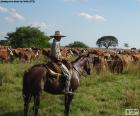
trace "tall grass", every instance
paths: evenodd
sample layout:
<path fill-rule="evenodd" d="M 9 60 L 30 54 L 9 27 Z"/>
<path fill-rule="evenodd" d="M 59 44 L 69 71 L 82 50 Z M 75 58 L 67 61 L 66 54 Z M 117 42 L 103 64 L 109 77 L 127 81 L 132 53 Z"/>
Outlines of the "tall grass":
<path fill-rule="evenodd" d="M 126 70 L 124 70 L 123 74 L 113 74 L 108 71 L 104 72 L 99 75 L 96 75 L 95 70 L 93 70 L 93 74 L 84 78 L 81 80 L 81 84 L 76 93 L 72 102 L 70 113 L 70 116 L 124 116 L 125 109 L 128 108 L 140 108 L 140 75 L 139 66 L 133 65 L 132 65 Z M 0 116 L 22 116 L 23 110 L 22 86 L 22 82 L 23 72 L 27 69 L 34 64 L 42 63 L 47 61 L 43 58 L 41 58 L 41 59 L 28 64 L 28 63 L 13 62 L 12 64 L 0 64 L 0 78 L 1 82 L 0 89 Z M 41 96 L 41 103 L 39 113 L 40 111 L 41 116 L 62 116 L 63 114 L 64 108 L 64 104 L 63 99 L 65 98 L 61 95 L 59 96 L 55 96 L 48 93 L 43 92 Z"/>

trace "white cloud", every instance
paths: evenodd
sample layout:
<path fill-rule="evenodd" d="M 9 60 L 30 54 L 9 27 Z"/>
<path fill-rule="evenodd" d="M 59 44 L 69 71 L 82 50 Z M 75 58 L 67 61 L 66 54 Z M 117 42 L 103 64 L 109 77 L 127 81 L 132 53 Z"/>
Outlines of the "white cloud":
<path fill-rule="evenodd" d="M 0 32 L 0 36 L 5 36 L 7 34 L 4 32 Z"/>
<path fill-rule="evenodd" d="M 96 20 L 105 21 L 107 21 L 107 19 L 104 19 L 106 18 L 100 15 L 96 14 L 95 17 Z"/>
<path fill-rule="evenodd" d="M 54 30 L 62 30 L 62 27 L 58 26 L 59 25 L 49 24 L 45 22 L 36 22 L 38 21 L 34 22 L 36 21 L 32 22 L 26 24 L 27 26 L 36 27 L 40 29 L 42 31 L 48 35 L 52 35 L 50 34 L 54 33 Z"/>
<path fill-rule="evenodd" d="M 4 18 L 5 20 L 11 23 L 17 21 L 17 20 L 22 21 L 26 20 L 25 19 L 22 15 L 17 12 L 16 9 L 8 9 L 0 6 L 0 12 L 2 13 L 6 13 L 7 16 Z"/>
<path fill-rule="evenodd" d="M 42 22 L 33 22 L 31 23 L 26 24 L 29 25 L 33 27 L 37 27 L 41 29 L 43 31 L 44 31 L 51 26 L 46 24 L 48 23 Z"/>
<path fill-rule="evenodd" d="M 8 12 L 8 9 L 0 6 L 0 11 L 1 13 L 5 13 Z"/>
<path fill-rule="evenodd" d="M 0 39 L 4 39 L 4 37 L 5 37 L 7 33 L 5 32 L 0 32 Z"/>
<path fill-rule="evenodd" d="M 14 22 L 14 19 L 10 17 L 6 17 L 4 18 L 7 22 L 12 23 Z"/>
<path fill-rule="evenodd" d="M 25 18 L 23 16 L 18 13 L 17 12 L 15 9 L 11 9 L 9 12 L 9 13 L 13 19 L 18 20 L 25 20 Z"/>
<path fill-rule="evenodd" d="M 88 20 L 93 21 L 107 21 L 107 19 L 106 18 L 102 16 L 97 14 L 95 15 L 91 15 L 87 13 L 83 12 L 82 12 L 78 14 L 80 15 L 79 16 L 83 17 Z"/>

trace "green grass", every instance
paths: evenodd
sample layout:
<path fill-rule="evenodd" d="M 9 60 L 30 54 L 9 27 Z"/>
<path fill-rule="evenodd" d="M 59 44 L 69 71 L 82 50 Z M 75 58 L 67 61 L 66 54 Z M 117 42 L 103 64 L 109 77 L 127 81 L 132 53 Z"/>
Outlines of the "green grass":
<path fill-rule="evenodd" d="M 140 108 L 140 73 L 139 69 L 140 69 L 138 66 L 131 66 L 131 67 L 124 71 L 123 74 L 112 74 L 109 72 L 104 73 L 100 75 L 96 75 L 93 70 L 93 74 L 84 78 L 81 80 L 81 84 L 76 93 L 72 102 L 70 113 L 70 116 L 124 116 L 124 112 L 126 108 Z M 0 79 L 1 83 L 0 90 L 0 116 L 22 116 L 23 110 L 22 86 L 22 78 L 24 70 L 31 66 L 35 63 L 42 63 L 40 62 L 44 60 L 41 60 L 30 63 L 31 64 L 19 63 L 14 62 L 11 64 L 0 64 Z M 41 116 L 61 116 L 63 115 L 64 107 L 63 97 L 62 95 L 58 96 L 55 96 L 48 93 L 43 92 L 41 98 L 41 103 L 39 113 L 40 111 Z"/>

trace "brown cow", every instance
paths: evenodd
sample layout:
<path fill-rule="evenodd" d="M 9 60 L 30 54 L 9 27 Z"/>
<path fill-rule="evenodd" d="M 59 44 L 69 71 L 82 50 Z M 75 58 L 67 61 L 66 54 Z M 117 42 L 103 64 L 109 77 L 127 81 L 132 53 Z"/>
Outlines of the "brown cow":
<path fill-rule="evenodd" d="M 11 49 L 9 48 L 0 48 L 0 58 L 2 61 L 3 63 L 3 61 L 6 62 L 13 60 L 13 55 L 14 55 Z"/>
<path fill-rule="evenodd" d="M 38 56 L 39 54 L 39 50 L 33 50 L 30 48 L 18 48 L 14 50 L 14 54 L 21 60 L 25 62 L 31 62 L 31 60 L 35 60 Z"/>
<path fill-rule="evenodd" d="M 108 67 L 112 73 L 122 73 L 124 68 L 124 65 L 121 55 L 117 54 L 113 54 L 115 55 L 111 55 L 111 60 L 107 60 L 108 66 Z"/>

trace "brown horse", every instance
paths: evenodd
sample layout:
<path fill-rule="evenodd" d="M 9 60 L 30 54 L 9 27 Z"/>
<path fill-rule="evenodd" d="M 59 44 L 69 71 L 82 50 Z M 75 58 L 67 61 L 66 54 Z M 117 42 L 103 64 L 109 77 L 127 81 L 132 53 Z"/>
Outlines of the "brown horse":
<path fill-rule="evenodd" d="M 42 64 L 37 64 L 39 65 L 34 65 L 34 66 L 28 69 L 28 71 L 25 71 L 23 81 L 23 89 L 24 107 L 24 116 L 28 116 L 28 114 L 29 104 L 32 97 L 34 97 L 34 108 L 33 106 L 34 112 L 34 116 L 38 116 L 38 110 L 40 103 L 40 97 L 41 93 L 43 90 L 52 94 L 56 95 L 60 94 L 64 94 L 64 90 L 65 86 L 64 84 L 65 82 L 64 77 L 55 78 L 51 75 L 49 73 L 48 68 L 46 68 L 46 66 Z M 90 75 L 91 68 L 90 70 L 89 56 L 88 55 L 84 55 L 77 58 L 73 63 L 72 61 L 71 75 L 71 85 L 70 90 L 74 93 L 77 88 L 78 88 L 83 71 L 84 72 L 89 75 Z M 67 116 L 68 116 L 71 102 L 73 98 L 74 94 L 65 94 L 65 108 L 64 115 Z"/>

